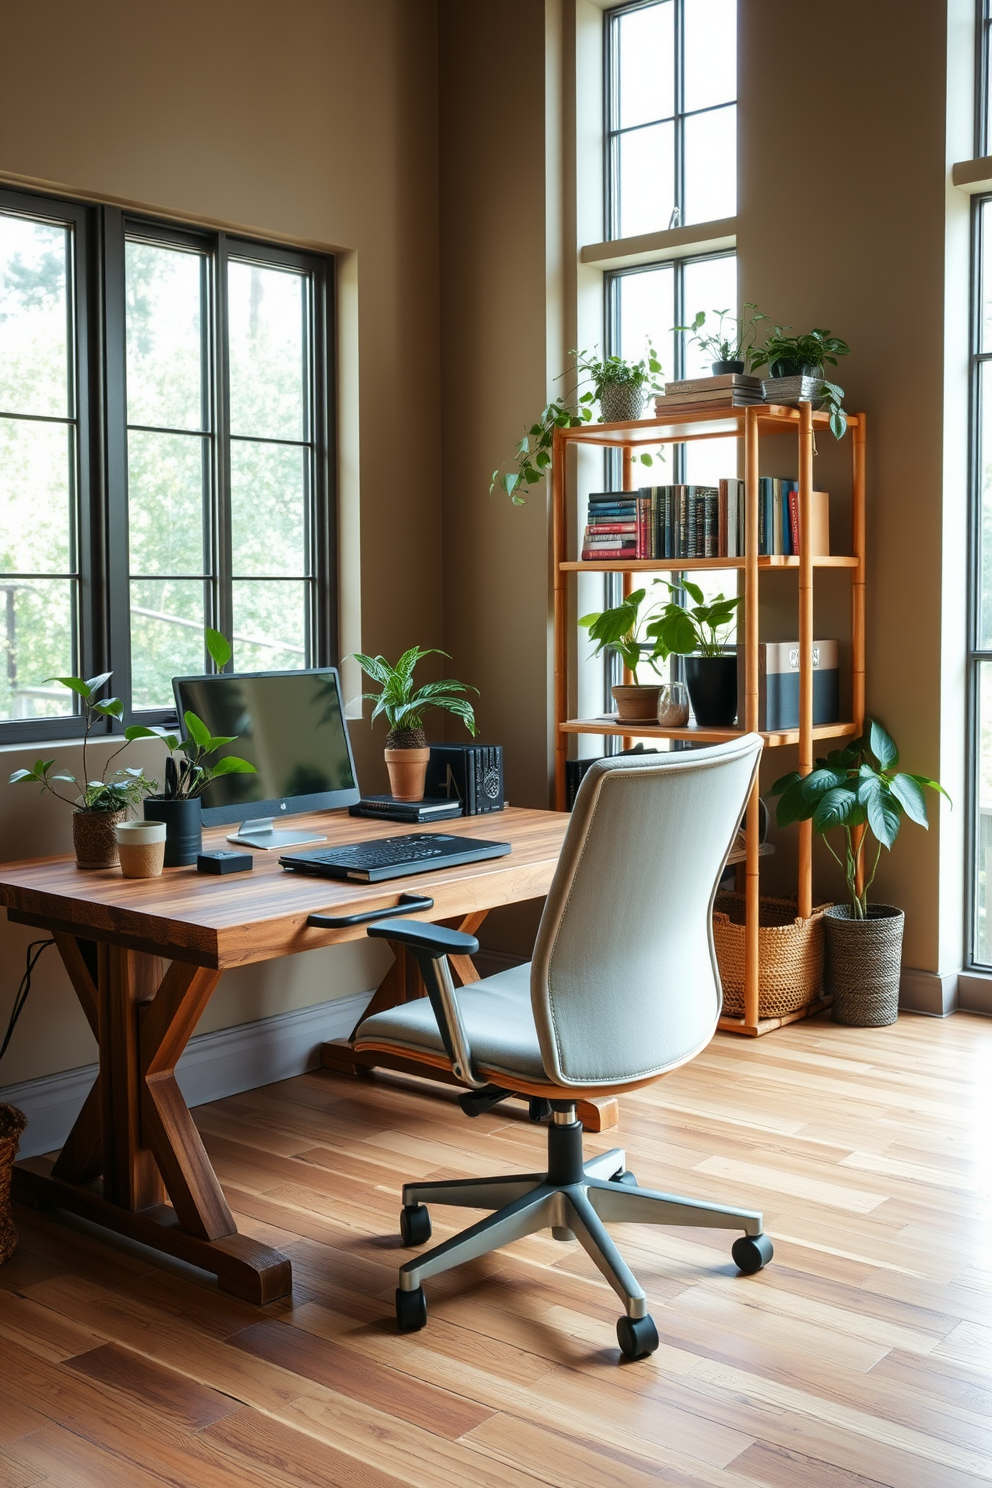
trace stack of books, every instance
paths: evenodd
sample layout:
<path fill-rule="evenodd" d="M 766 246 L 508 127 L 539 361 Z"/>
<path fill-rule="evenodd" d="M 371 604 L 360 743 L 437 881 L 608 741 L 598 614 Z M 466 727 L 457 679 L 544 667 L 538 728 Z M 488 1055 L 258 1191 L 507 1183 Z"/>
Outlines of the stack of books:
<path fill-rule="evenodd" d="M 761 379 L 747 374 L 734 373 L 665 383 L 665 396 L 656 398 L 655 403 L 656 418 L 663 419 L 671 415 L 703 411 L 710 409 L 734 408 L 764 403 Z"/>
<path fill-rule="evenodd" d="M 582 560 L 634 558 L 640 556 L 638 538 L 638 503 L 639 493 L 635 491 L 591 493 L 588 498 L 588 519 L 583 538 Z"/>
<path fill-rule="evenodd" d="M 645 558 L 699 558 L 720 556 L 720 511 L 719 492 L 716 487 L 693 485 L 668 485 L 642 488 L 641 496 L 646 505 Z"/>

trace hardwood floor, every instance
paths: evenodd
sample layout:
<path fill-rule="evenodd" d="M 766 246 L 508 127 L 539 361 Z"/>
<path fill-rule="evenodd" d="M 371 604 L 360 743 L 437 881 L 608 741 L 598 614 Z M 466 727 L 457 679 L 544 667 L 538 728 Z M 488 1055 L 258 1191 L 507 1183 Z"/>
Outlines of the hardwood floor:
<path fill-rule="evenodd" d="M 0 1488 L 264 1488 L 435 1488 L 671 1484 L 675 1488 L 975 1488 L 992 1480 L 992 1021 L 961 1014 L 945 1021 L 906 1016 L 892 1029 L 846 1030 L 821 1020 L 792 1026 L 754 1043 L 720 1035 L 701 1058 L 660 1083 L 621 1100 L 621 1131 L 586 1138 L 590 1152 L 622 1143 L 641 1183 L 762 1209 L 777 1252 L 766 1272 L 743 1279 L 731 1264 L 729 1234 L 614 1226 L 617 1241 L 647 1291 L 662 1343 L 650 1360 L 619 1366 L 614 1333 L 618 1304 L 578 1247 L 538 1235 L 426 1285 L 431 1317 L 425 1332 L 398 1337 L 392 1317 L 400 1185 L 405 1179 L 533 1170 L 539 1166 L 544 1132 L 500 1110 L 470 1122 L 445 1091 L 386 1076 L 358 1081 L 320 1071 L 193 1112 L 240 1228 L 292 1256 L 295 1296 L 259 1309 L 225 1296 L 199 1274 L 53 1213 L 18 1210 L 21 1247 L 0 1273 Z M 438 1239 L 471 1221 L 469 1211 L 434 1210 Z"/>

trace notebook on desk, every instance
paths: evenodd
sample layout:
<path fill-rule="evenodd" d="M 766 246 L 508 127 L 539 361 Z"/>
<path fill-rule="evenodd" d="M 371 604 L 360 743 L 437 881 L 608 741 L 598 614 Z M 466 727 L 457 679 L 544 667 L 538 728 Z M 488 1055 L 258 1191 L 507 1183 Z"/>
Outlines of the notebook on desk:
<path fill-rule="evenodd" d="M 408 834 L 280 857 L 279 862 L 286 869 L 307 874 L 364 882 L 375 882 L 507 855 L 512 851 L 509 843 L 487 841 L 442 833 L 432 832 Z"/>

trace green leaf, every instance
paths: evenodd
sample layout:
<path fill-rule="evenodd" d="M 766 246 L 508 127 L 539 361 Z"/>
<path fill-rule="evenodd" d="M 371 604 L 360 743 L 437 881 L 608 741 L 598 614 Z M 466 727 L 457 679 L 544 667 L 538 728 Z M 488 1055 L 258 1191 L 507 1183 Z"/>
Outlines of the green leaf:
<path fill-rule="evenodd" d="M 819 833 L 824 833 L 832 827 L 842 824 L 849 819 L 851 811 L 857 805 L 857 798 L 854 792 L 845 788 L 836 788 L 826 792 L 819 801 L 813 814 L 813 830 Z"/>
<path fill-rule="evenodd" d="M 100 716 L 120 718 L 123 716 L 124 708 L 123 702 L 118 698 L 112 698 L 106 701 L 92 704 L 93 711 Z"/>
<path fill-rule="evenodd" d="M 156 731 L 143 725 L 130 725 L 124 729 L 124 737 L 129 742 L 142 738 L 159 738 L 163 736 Z"/>
<path fill-rule="evenodd" d="M 766 793 L 771 796 L 777 796 L 781 794 L 793 784 L 803 778 L 799 774 L 799 772 L 794 770 L 779 778 Z"/>
<path fill-rule="evenodd" d="M 653 465 L 653 457 L 648 453 L 642 453 L 639 458 L 641 463 L 647 466 Z"/>
<path fill-rule="evenodd" d="M 190 711 L 185 711 L 184 719 L 188 734 L 194 744 L 201 748 L 208 748 L 212 737 L 207 727 L 197 715 Z"/>
<path fill-rule="evenodd" d="M 232 647 L 227 638 L 220 632 L 210 627 L 206 627 L 204 634 L 207 651 L 219 672 L 232 659 Z"/>
<path fill-rule="evenodd" d="M 45 679 L 45 682 L 57 682 L 73 691 L 87 702 L 91 699 L 93 689 L 89 683 L 78 677 L 50 677 Z M 110 676 L 109 672 L 101 678 L 93 679 L 101 684 Z"/>
<path fill-rule="evenodd" d="M 30 770 L 22 768 L 15 771 L 9 776 L 8 783 L 12 784 L 27 780 L 36 781 L 39 777 L 35 770 Z"/>
<path fill-rule="evenodd" d="M 212 777 L 216 777 L 232 773 L 257 773 L 256 767 L 248 761 L 233 755 L 229 755 L 220 759 L 210 772 Z"/>
<path fill-rule="evenodd" d="M 926 802 L 923 789 L 918 781 L 908 774 L 898 773 L 890 780 L 890 789 L 912 821 L 928 829 L 928 820 Z"/>
<path fill-rule="evenodd" d="M 814 804 L 802 793 L 801 780 L 798 776 L 794 783 L 787 787 L 778 803 L 776 811 L 777 826 L 784 827 L 798 821 L 808 820 L 814 813 Z"/>
<path fill-rule="evenodd" d="M 940 783 L 922 775 L 914 774 L 911 778 L 923 787 L 932 789 L 944 796 L 952 807 L 954 806 L 948 793 Z"/>
<path fill-rule="evenodd" d="M 681 586 L 697 605 L 703 605 L 705 597 L 703 590 L 696 584 L 686 579 L 682 579 Z"/>
<path fill-rule="evenodd" d="M 901 811 L 900 803 L 885 786 L 871 793 L 866 803 L 868 823 L 875 836 L 887 849 L 891 849 L 900 829 Z"/>
<path fill-rule="evenodd" d="M 811 799 L 829 789 L 843 786 L 848 778 L 846 772 L 841 772 L 828 769 L 818 769 L 813 771 L 803 779 L 803 793 Z"/>
<path fill-rule="evenodd" d="M 878 761 L 881 770 L 885 771 L 891 769 L 898 763 L 899 754 L 894 742 L 883 727 L 873 719 L 870 723 L 870 748 Z"/>

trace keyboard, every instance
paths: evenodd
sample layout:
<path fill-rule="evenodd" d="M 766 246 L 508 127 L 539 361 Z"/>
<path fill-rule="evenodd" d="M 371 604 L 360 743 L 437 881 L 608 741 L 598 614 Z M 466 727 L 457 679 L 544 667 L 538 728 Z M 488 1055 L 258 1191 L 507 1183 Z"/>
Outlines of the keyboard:
<path fill-rule="evenodd" d="M 367 882 L 375 882 L 507 855 L 511 850 L 511 844 L 474 839 L 443 833 L 430 832 L 407 834 L 311 852 L 281 856 L 279 862 L 286 869 L 307 874 Z"/>

